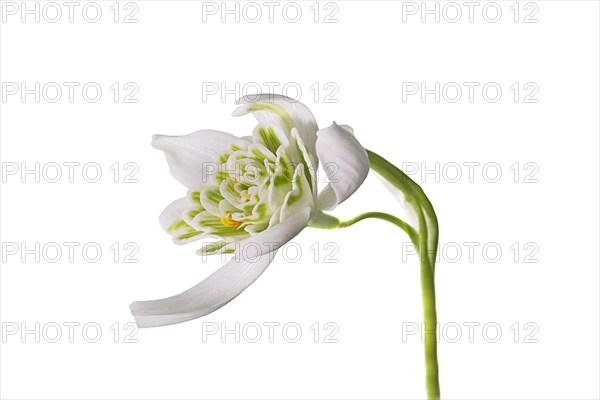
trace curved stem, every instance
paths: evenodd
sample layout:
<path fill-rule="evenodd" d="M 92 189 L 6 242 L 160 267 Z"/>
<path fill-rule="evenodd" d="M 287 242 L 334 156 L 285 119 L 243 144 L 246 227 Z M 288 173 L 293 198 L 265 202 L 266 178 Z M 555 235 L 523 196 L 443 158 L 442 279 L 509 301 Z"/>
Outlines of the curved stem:
<path fill-rule="evenodd" d="M 435 286 L 434 276 L 439 234 L 437 217 L 431 203 L 420 186 L 398 168 L 374 152 L 367 150 L 371 168 L 404 195 L 405 199 L 412 207 L 417 214 L 419 221 L 418 243 L 417 250 L 419 255 L 424 323 L 424 338 L 426 373 L 426 386 L 428 398 L 433 399 L 440 399 L 439 370 L 437 356 L 437 320 Z"/>
<path fill-rule="evenodd" d="M 431 203 L 420 186 L 415 182 L 401 170 L 379 155 L 369 150 L 367 150 L 371 168 L 383 178 L 403 193 L 407 200 L 414 208 L 419 218 L 420 230 L 422 240 L 427 243 L 428 250 L 426 255 L 429 259 L 430 267 L 435 271 L 435 262 L 437 254 L 438 240 L 439 234 L 437 216 Z"/>
<path fill-rule="evenodd" d="M 416 213 L 419 221 L 418 231 L 404 221 L 392 215 L 381 212 L 368 212 L 346 221 L 341 222 L 334 216 L 320 212 L 316 213 L 309 222 L 309 226 L 322 229 L 332 229 L 349 227 L 360 221 L 370 218 L 380 219 L 396 225 L 408 235 L 415 246 L 420 259 L 420 268 L 424 325 L 424 338 L 426 373 L 426 383 L 427 395 L 429 399 L 440 399 L 439 372 L 437 353 L 437 318 L 434 274 L 438 243 L 438 224 L 437 217 L 431 203 L 420 186 L 402 171 L 377 154 L 367 150 L 371 169 L 392 185 L 392 192 L 397 191 L 401 192 L 406 200 Z"/>
<path fill-rule="evenodd" d="M 427 249 L 426 245 L 422 242 L 423 240 L 413 228 L 404 221 L 392 215 L 381 212 L 368 212 L 346 221 L 338 222 L 336 228 L 343 228 L 351 226 L 360 221 L 371 218 L 383 220 L 391 223 L 397 226 L 405 232 L 409 236 L 416 248 L 419 256 L 420 264 L 421 283 L 423 307 L 424 325 L 424 338 L 426 373 L 426 388 L 429 399 L 440 399 L 439 377 L 438 379 L 439 370 L 437 356 L 437 319 L 434 274 L 434 270 L 430 265 L 430 260 L 427 254 L 419 249 Z"/>
<path fill-rule="evenodd" d="M 387 213 L 379 212 L 368 212 L 358 215 L 358 216 L 346 221 L 339 222 L 336 228 L 343 228 L 351 226 L 365 219 L 378 219 L 386 221 L 391 223 L 403 230 L 409 237 L 418 250 L 419 244 L 419 236 L 417 232 L 407 223 L 399 218 Z"/>

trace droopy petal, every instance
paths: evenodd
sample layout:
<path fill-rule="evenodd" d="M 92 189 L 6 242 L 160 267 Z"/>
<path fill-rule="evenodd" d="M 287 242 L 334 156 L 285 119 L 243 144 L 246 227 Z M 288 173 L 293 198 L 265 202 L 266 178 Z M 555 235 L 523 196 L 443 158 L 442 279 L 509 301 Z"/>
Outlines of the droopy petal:
<path fill-rule="evenodd" d="M 229 145 L 240 139 L 227 133 L 213 130 L 202 130 L 187 135 L 177 136 L 153 135 L 152 146 L 160 150 L 164 151 L 169 167 L 171 174 L 184 185 L 191 189 L 197 188 L 198 185 L 208 183 L 219 167 L 218 157 L 224 153 L 231 150 Z"/>
<path fill-rule="evenodd" d="M 169 325 L 187 321 L 204 316 L 222 307 L 236 297 L 259 277 L 265 270 L 271 262 L 276 250 L 282 246 L 304 229 L 310 217 L 311 209 L 306 209 L 283 221 L 278 225 L 241 242 L 236 245 L 236 253 L 230 261 L 207 278 L 191 288 L 180 294 L 165 299 L 133 302 L 130 308 L 138 326 L 142 328 Z"/>
<path fill-rule="evenodd" d="M 242 292 L 262 274 L 271 262 L 272 253 L 260 257 L 253 260 L 247 260 L 235 257 L 202 282 L 180 294 L 165 299 L 134 302 L 129 306 L 139 328 L 145 328 L 163 326 L 184 322 L 204 316 L 213 312 L 225 305 Z"/>
<path fill-rule="evenodd" d="M 317 152 L 330 183 L 325 187 L 318 197 L 317 204 L 317 210 L 331 210 L 344 201 L 357 190 L 364 181 L 370 169 L 369 161 L 366 151 L 355 138 L 350 129 L 338 125 L 334 122 L 330 127 L 319 130 L 317 136 Z"/>
<path fill-rule="evenodd" d="M 317 163 L 315 150 L 318 126 L 312 113 L 305 105 L 298 101 L 288 97 L 274 94 L 259 94 L 246 96 L 239 99 L 236 103 L 241 105 L 233 112 L 232 116 L 239 116 L 253 113 L 261 125 L 281 127 L 288 135 L 289 140 L 292 128 L 296 128 L 300 137 Z"/>

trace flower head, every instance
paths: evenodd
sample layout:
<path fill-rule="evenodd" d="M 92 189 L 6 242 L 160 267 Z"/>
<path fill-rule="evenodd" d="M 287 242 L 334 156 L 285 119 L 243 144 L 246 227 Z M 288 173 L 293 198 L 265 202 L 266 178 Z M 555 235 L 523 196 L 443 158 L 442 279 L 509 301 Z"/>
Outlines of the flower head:
<path fill-rule="evenodd" d="M 362 184 L 369 171 L 369 161 L 365 150 L 354 137 L 351 128 L 334 124 L 327 128 L 319 130 L 313 115 L 305 105 L 286 97 L 267 94 L 239 99 L 234 116 L 253 114 L 259 121 L 251 136 L 240 138 L 220 131 L 204 130 L 183 136 L 154 136 L 152 144 L 155 148 L 164 151 L 172 175 L 188 188 L 187 196 L 171 203 L 160 216 L 161 225 L 172 236 L 175 243 L 183 244 L 206 238 L 218 239 L 198 249 L 199 254 L 240 253 L 213 274 L 192 288 L 178 295 L 165 299 L 132 303 L 131 309 L 139 327 L 167 325 L 201 317 L 223 306 L 238 295 L 260 276 L 272 260 L 275 251 L 302 231 L 312 218 L 318 218 L 319 211 L 332 209 L 345 200 Z M 317 169 L 319 160 L 336 168 L 325 168 L 330 183 L 319 193 L 317 189 Z"/>

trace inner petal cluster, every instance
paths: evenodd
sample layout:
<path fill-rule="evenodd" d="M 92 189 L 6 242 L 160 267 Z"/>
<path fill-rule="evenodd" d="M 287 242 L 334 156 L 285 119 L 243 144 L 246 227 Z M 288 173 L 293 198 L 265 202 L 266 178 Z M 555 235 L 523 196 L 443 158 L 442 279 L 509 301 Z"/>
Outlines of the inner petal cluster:
<path fill-rule="evenodd" d="M 198 189 L 200 205 L 205 209 L 209 221 L 213 218 L 219 218 L 221 226 L 215 234 L 221 237 L 257 233 L 278 222 L 277 213 L 283 203 L 285 196 L 292 188 L 293 172 L 291 165 L 282 146 L 275 150 L 275 154 L 263 144 L 244 141 L 240 141 L 231 145 L 231 151 L 220 156 L 216 172 L 212 177 L 211 182 Z M 209 231 L 205 220 L 199 219 L 197 223 L 199 230 Z"/>
<path fill-rule="evenodd" d="M 221 154 L 206 178 L 207 182 L 188 192 L 188 200 L 193 206 L 184 212 L 183 221 L 173 224 L 169 229 L 177 241 L 208 236 L 221 238 L 225 241 L 209 245 L 202 251 L 216 251 L 230 243 L 266 230 L 300 209 L 313 204 L 314 196 L 311 183 L 313 179 L 308 172 L 307 162 L 296 162 L 300 154 L 306 154 L 306 149 L 300 150 L 297 139 L 283 143 L 283 139 L 270 127 L 258 126 L 252 141 L 241 139 L 231 144 L 229 151 Z"/>

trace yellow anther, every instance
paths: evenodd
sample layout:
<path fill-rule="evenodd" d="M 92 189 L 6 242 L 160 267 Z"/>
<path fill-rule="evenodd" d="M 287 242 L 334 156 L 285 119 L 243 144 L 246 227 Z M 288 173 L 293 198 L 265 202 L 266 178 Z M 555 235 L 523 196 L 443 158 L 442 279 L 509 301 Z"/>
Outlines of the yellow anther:
<path fill-rule="evenodd" d="M 251 196 L 250 194 L 243 194 L 242 197 L 247 200 L 250 200 Z"/>
<path fill-rule="evenodd" d="M 234 220 L 228 215 L 223 215 L 220 220 L 223 225 L 229 227 L 238 227 L 242 225 L 244 223 L 239 221 Z"/>

